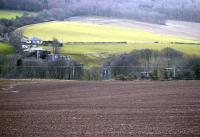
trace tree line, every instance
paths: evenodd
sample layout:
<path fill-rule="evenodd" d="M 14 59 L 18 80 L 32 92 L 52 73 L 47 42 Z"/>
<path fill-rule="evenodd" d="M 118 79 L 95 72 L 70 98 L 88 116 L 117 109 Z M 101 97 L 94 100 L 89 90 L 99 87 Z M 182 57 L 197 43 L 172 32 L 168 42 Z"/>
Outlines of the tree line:
<path fill-rule="evenodd" d="M 96 0 L 33 0 L 35 1 L 29 0 L 0 0 L 0 9 L 26 10 L 29 11 L 38 11 L 54 9 L 62 9 L 62 13 L 57 14 L 55 15 L 63 14 L 67 17 L 70 16 L 93 15 L 114 17 L 125 18 L 133 19 L 141 21 L 161 24 L 165 24 L 165 20 L 172 19 L 189 21 L 193 21 L 200 22 L 200 14 L 198 14 L 200 11 L 200 0 L 143 0 L 100 0 L 102 1 Z"/>
<path fill-rule="evenodd" d="M 33 58 L 23 58 L 23 56 L 18 54 L 12 55 L 0 55 L 0 77 L 3 78 L 8 78 L 33 79 L 37 78 L 42 79 L 56 79 L 75 80 L 81 80 L 83 77 L 83 67 L 80 63 L 73 61 L 69 61 L 67 62 L 63 60 L 59 60 L 51 62 L 40 60 Z"/>
<path fill-rule="evenodd" d="M 114 78 L 129 79 L 136 79 L 141 78 L 141 72 L 148 73 L 150 79 L 166 79 L 170 78 L 179 79 L 200 79 L 200 58 L 196 56 L 190 56 L 186 55 L 183 53 L 178 51 L 171 48 L 166 48 L 160 51 L 147 49 L 141 50 L 136 50 L 128 54 L 117 55 L 113 57 L 112 58 L 112 59 L 106 62 L 104 66 L 108 68 L 111 68 L 112 75 Z"/>
<path fill-rule="evenodd" d="M 150 79 L 153 80 L 167 80 L 171 79 L 182 80 L 200 80 L 200 58 L 196 56 L 188 56 L 183 53 L 170 48 L 166 48 L 160 51 L 147 49 L 139 50 L 135 50 L 128 54 L 115 55 L 104 64 L 103 66 L 99 67 L 84 68 L 82 64 L 74 61 L 70 61 L 68 62 L 61 60 L 50 62 L 42 60 L 31 58 L 23 58 L 22 55 L 0 55 L 0 77 L 7 78 L 27 78 L 54 79 L 77 80 L 103 80 L 107 79 L 126 80 Z"/>

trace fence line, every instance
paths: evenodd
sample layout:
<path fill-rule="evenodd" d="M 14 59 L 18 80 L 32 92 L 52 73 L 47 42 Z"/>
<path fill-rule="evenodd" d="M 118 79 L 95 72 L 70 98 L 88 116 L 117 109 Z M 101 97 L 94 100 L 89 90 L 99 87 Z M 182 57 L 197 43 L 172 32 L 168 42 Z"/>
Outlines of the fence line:
<path fill-rule="evenodd" d="M 102 66 L 96 66 L 98 67 L 90 66 L 84 68 L 168 68 L 166 67 L 171 68 L 191 68 L 193 67 L 185 66 L 155 66 L 149 65 L 151 66 L 146 65 L 148 66 L 104 66 L 100 67 Z M 12 66 L 4 65 L 0 65 L 0 67 L 25 67 L 40 68 L 49 68 L 53 67 L 64 68 L 69 68 L 74 67 L 72 66 L 34 66 L 36 65 L 30 66 Z M 74 66 L 76 68 L 82 68 L 82 66 Z"/>
<path fill-rule="evenodd" d="M 176 67 L 152 66 L 113 66 L 95 67 L 91 67 L 85 68 L 82 66 L 59 66 L 55 65 L 57 66 L 0 66 L 0 78 L 27 78 L 56 79 L 77 80 L 97 80 L 118 79 L 127 79 L 131 80 L 138 79 L 152 79 L 156 80 L 171 79 L 199 79 L 200 75 L 199 77 L 198 70 L 196 74 L 196 72 L 192 67 L 180 66 Z"/>

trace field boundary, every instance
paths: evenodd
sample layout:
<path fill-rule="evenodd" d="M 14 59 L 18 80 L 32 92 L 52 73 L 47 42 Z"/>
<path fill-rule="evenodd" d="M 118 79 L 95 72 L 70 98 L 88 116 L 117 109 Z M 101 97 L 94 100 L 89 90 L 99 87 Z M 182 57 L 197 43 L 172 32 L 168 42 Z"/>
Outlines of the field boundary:
<path fill-rule="evenodd" d="M 83 45 L 95 45 L 93 44 L 97 45 L 101 45 L 110 44 L 114 45 L 123 44 L 128 44 L 128 42 L 66 42 L 62 44 L 71 45 L 78 45 L 76 44 Z"/>
<path fill-rule="evenodd" d="M 161 42 L 157 41 L 151 42 L 129 42 L 123 41 L 125 42 L 65 42 L 62 44 L 69 45 L 104 45 L 108 44 L 113 45 L 117 45 L 121 44 L 119 45 L 124 44 L 124 45 L 131 44 L 178 44 L 185 45 L 183 44 L 196 45 L 200 45 L 200 43 L 192 43 L 178 42 Z"/>

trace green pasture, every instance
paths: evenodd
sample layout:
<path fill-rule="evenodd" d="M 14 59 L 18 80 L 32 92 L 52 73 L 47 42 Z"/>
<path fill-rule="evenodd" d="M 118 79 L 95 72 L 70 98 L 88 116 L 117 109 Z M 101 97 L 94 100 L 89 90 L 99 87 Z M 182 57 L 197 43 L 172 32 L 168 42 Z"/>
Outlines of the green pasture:
<path fill-rule="evenodd" d="M 40 38 L 43 40 L 53 40 L 51 39 L 56 38 L 61 42 L 125 42 L 123 41 L 130 42 L 187 42 L 185 43 L 197 42 L 192 40 L 179 38 L 177 37 L 166 35 L 162 35 L 144 31 L 139 29 L 115 27 L 104 25 L 98 25 L 87 23 L 72 22 L 62 21 L 64 22 L 58 21 L 54 21 L 56 22 L 51 22 L 32 25 L 27 26 L 22 28 L 23 31 L 25 36 L 29 37 L 33 37 L 35 36 Z"/>
<path fill-rule="evenodd" d="M 0 41 L 0 54 L 6 55 L 7 54 L 15 53 L 15 49 L 13 47 L 6 43 L 1 43 Z"/>
<path fill-rule="evenodd" d="M 19 11 L 5 10 L 0 10 L 0 19 L 13 19 L 17 17 L 17 16 L 20 17 L 22 16 L 24 12 L 23 11 Z"/>
<path fill-rule="evenodd" d="M 69 55 L 74 59 L 81 62 L 82 63 L 87 66 L 97 66 L 101 65 L 110 57 L 114 55 L 119 54 L 128 53 L 134 50 L 145 49 L 150 49 L 161 50 L 167 47 L 169 47 L 175 49 L 184 53 L 188 55 L 195 56 L 200 56 L 200 45 L 184 44 L 146 44 L 142 43 L 140 44 L 121 44 L 117 45 L 112 44 L 106 45 L 64 45 L 64 46 L 61 50 L 62 54 L 65 55 Z"/>
<path fill-rule="evenodd" d="M 27 26 L 22 28 L 24 35 L 28 37 L 38 37 L 44 40 L 51 40 L 56 37 L 60 42 L 66 43 L 64 42 L 126 42 L 129 44 L 79 44 L 75 44 L 69 45 L 65 44 L 61 51 L 63 55 L 67 55 L 71 56 L 75 60 L 79 61 L 86 66 L 99 66 L 103 64 L 110 57 L 117 54 L 128 53 L 134 50 L 139 49 L 151 49 L 160 50 L 167 47 L 170 47 L 183 52 L 189 55 L 200 55 L 200 45 L 194 45 L 188 43 L 195 43 L 199 41 L 197 41 L 186 39 L 176 37 L 167 35 L 162 35 L 144 31 L 139 29 L 115 27 L 104 25 L 97 25 L 88 23 L 72 22 L 68 22 L 54 21 L 56 22 L 51 22 L 32 25 Z M 170 44 L 172 42 L 176 42 L 187 43 L 189 44 Z"/>
<path fill-rule="evenodd" d="M 0 19 L 15 19 L 17 17 L 21 17 L 24 13 L 28 13 L 28 16 L 32 16 L 36 14 L 37 13 L 24 11 L 9 10 L 0 10 Z"/>

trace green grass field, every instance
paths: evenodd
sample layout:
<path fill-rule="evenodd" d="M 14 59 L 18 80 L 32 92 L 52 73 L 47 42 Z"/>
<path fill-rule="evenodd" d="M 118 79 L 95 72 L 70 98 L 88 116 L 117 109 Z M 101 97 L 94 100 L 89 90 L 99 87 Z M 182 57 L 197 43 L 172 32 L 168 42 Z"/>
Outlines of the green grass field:
<path fill-rule="evenodd" d="M 134 50 L 145 49 L 150 49 L 161 50 L 164 48 L 169 47 L 177 50 L 189 55 L 194 56 L 192 55 L 200 56 L 200 47 L 199 45 L 185 44 L 127 44 L 123 44 L 121 45 L 65 45 L 61 50 L 62 54 L 65 55 L 69 55 L 74 59 L 83 63 L 84 65 L 89 66 L 99 66 L 103 64 L 107 59 L 113 55 L 117 54 L 128 53 Z"/>
<path fill-rule="evenodd" d="M 3 55 L 15 53 L 15 49 L 13 47 L 6 43 L 1 43 L 0 41 L 0 54 L 4 54 Z"/>
<path fill-rule="evenodd" d="M 15 19 L 17 16 L 20 17 L 25 13 L 28 13 L 28 16 L 31 16 L 37 14 L 33 12 L 22 11 L 10 10 L 0 10 L 0 19 Z"/>
<path fill-rule="evenodd" d="M 40 38 L 44 40 L 51 40 L 56 37 L 59 41 L 64 42 L 123 42 L 125 41 L 129 43 L 120 45 L 116 44 L 110 44 L 102 45 L 98 44 L 94 45 L 66 45 L 61 49 L 62 55 L 70 55 L 74 59 L 81 62 L 86 66 L 99 66 L 103 64 L 107 59 L 113 55 L 117 54 L 128 53 L 136 49 L 151 49 L 160 50 L 164 48 L 169 47 L 176 49 L 185 53 L 189 55 L 200 55 L 200 45 L 184 44 L 170 44 L 170 42 L 175 42 L 194 43 L 198 41 L 196 41 L 187 39 L 179 38 L 173 36 L 165 35 L 161 35 L 148 32 L 141 30 L 129 28 L 122 28 L 103 25 L 97 25 L 84 23 L 72 22 L 60 22 L 56 21 L 58 22 L 53 22 L 38 24 L 27 26 L 22 28 L 25 36 L 31 37 L 35 36 Z M 164 44 L 152 44 L 154 42 L 166 43 Z M 138 44 L 132 44 L 136 42 Z"/>
<path fill-rule="evenodd" d="M 44 40 L 51 40 L 55 38 L 59 39 L 59 41 L 64 42 L 120 42 L 124 41 L 129 42 L 153 42 L 157 41 L 162 42 L 196 42 L 192 40 L 191 40 L 174 37 L 175 36 L 161 35 L 152 33 L 136 29 L 128 28 L 122 28 L 103 25 L 98 25 L 86 23 L 70 22 L 61 22 L 55 21 L 57 22 L 51 22 L 38 24 L 27 26 L 23 28 L 24 35 L 30 37 L 36 36 Z"/>
<path fill-rule="evenodd" d="M 19 11 L 5 10 L 0 10 L 0 18 L 3 19 L 13 19 L 17 17 L 17 16 L 20 17 L 22 16 L 24 12 L 23 11 Z"/>

